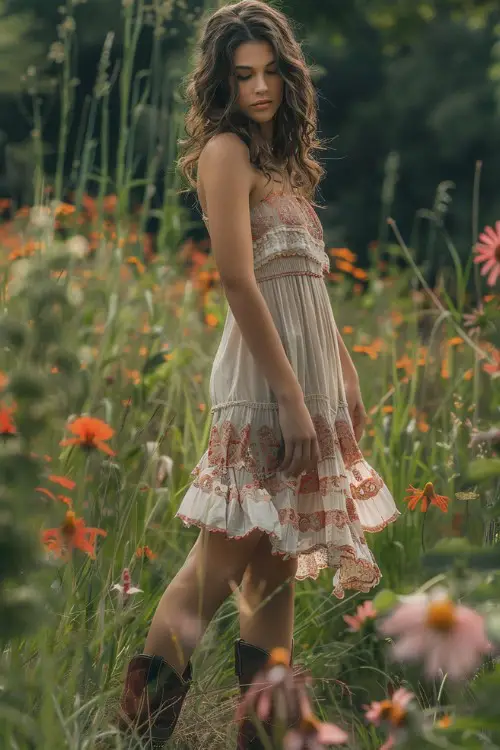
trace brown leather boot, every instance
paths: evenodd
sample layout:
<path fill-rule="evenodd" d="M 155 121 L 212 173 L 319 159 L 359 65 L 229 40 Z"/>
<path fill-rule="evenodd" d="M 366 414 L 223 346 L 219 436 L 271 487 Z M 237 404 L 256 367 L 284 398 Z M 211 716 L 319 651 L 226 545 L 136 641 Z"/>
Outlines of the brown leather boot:
<path fill-rule="evenodd" d="M 257 673 L 265 667 L 270 655 L 268 651 L 253 645 L 241 639 L 237 639 L 235 643 L 235 671 L 239 680 L 241 697 L 245 694 Z M 264 746 L 254 725 L 249 719 L 245 719 L 240 725 L 237 740 L 237 750 L 264 750 Z M 270 722 L 263 722 L 264 730 L 271 736 L 272 728 Z M 293 664 L 293 638 L 290 666 Z"/>
<path fill-rule="evenodd" d="M 122 694 L 118 719 L 119 728 L 124 731 L 136 731 L 147 744 L 148 750 L 160 750 L 173 733 L 186 695 L 190 687 L 192 679 L 192 666 L 190 660 L 182 676 L 161 657 L 141 654 L 133 657 L 128 666 L 124 689 Z"/>

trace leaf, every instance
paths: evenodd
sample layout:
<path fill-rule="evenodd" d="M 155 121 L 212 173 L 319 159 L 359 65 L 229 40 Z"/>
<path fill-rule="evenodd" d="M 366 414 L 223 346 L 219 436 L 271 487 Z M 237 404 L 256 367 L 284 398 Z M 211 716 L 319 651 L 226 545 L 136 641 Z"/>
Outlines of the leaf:
<path fill-rule="evenodd" d="M 487 480 L 498 477 L 500 476 L 500 458 L 495 458 L 493 459 L 489 458 L 487 459 L 478 459 L 473 461 L 468 465 L 467 472 L 467 479 L 474 482 Z"/>
<path fill-rule="evenodd" d="M 378 614 L 384 614 L 392 609 L 398 602 L 398 596 L 391 590 L 385 589 L 377 593 L 377 594 L 372 601 L 373 606 Z"/>

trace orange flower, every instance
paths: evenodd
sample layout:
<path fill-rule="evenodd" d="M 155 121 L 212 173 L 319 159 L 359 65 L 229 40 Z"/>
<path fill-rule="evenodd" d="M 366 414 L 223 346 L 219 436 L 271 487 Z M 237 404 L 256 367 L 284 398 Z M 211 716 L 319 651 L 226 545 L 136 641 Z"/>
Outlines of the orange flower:
<path fill-rule="evenodd" d="M 75 488 L 76 484 L 74 481 L 66 477 L 57 475 L 49 475 L 48 478 L 51 481 L 58 484 L 67 489 L 71 490 Z"/>
<path fill-rule="evenodd" d="M 218 319 L 217 316 L 212 313 L 208 313 L 205 317 L 205 322 L 208 326 L 212 327 L 216 327 L 218 323 Z"/>
<path fill-rule="evenodd" d="M 12 414 L 14 411 L 14 407 L 9 407 L 0 405 L 0 435 L 15 435 L 17 431 L 16 427 L 12 420 Z"/>
<path fill-rule="evenodd" d="M 67 505 L 71 508 L 72 506 L 72 499 L 62 494 L 58 494 L 57 497 L 49 490 L 46 488 L 40 487 L 36 487 L 35 490 L 47 496 L 54 501 L 59 500 Z"/>
<path fill-rule="evenodd" d="M 483 370 L 489 374 L 494 378 L 500 377 L 500 350 L 494 350 L 492 353 L 494 360 L 495 360 L 493 364 L 487 364 L 483 365 Z"/>
<path fill-rule="evenodd" d="M 156 558 L 157 556 L 150 548 L 148 545 L 140 547 L 142 546 L 137 547 L 136 554 L 138 558 L 142 557 L 146 557 L 151 560 Z"/>
<path fill-rule="evenodd" d="M 67 427 L 77 437 L 66 439 L 60 442 L 60 446 L 75 445 L 79 445 L 83 448 L 88 449 L 99 449 L 111 456 L 117 455 L 104 441 L 109 440 L 114 434 L 114 430 L 103 421 L 97 418 L 83 416 L 76 419 Z"/>
<path fill-rule="evenodd" d="M 422 501 L 421 509 L 422 513 L 427 511 L 429 504 L 434 505 L 439 508 L 442 512 L 447 512 L 449 499 L 448 497 L 436 494 L 432 482 L 427 482 L 425 485 L 423 490 L 416 488 L 411 485 L 406 489 L 406 492 L 411 494 L 404 498 L 404 502 L 408 502 L 408 510 L 415 510 L 418 503 Z"/>
<path fill-rule="evenodd" d="M 64 521 L 60 527 L 44 530 L 42 532 L 42 543 L 59 557 L 66 560 L 70 557 L 73 549 L 79 549 L 87 554 L 93 559 L 95 559 L 95 546 L 97 536 L 107 536 L 107 532 L 100 528 L 86 527 L 85 522 L 83 518 L 77 518 L 73 511 L 67 510 Z"/>

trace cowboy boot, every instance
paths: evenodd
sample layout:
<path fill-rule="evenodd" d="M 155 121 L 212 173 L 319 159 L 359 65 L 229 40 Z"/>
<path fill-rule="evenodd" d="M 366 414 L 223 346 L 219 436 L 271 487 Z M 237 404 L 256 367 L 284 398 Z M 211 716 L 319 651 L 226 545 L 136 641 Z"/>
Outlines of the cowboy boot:
<path fill-rule="evenodd" d="M 257 673 L 263 669 L 268 661 L 270 653 L 266 650 L 248 643 L 241 638 L 235 641 L 235 671 L 239 680 L 241 698 L 246 693 Z M 237 750 L 264 750 L 264 746 L 252 721 L 244 719 L 239 728 L 237 739 Z M 272 726 L 270 721 L 265 721 L 263 725 L 267 733 L 271 736 Z M 290 666 L 293 666 L 293 652 L 294 642 L 292 638 L 292 644 Z"/>
<path fill-rule="evenodd" d="M 148 750 L 160 750 L 173 733 L 186 695 L 190 687 L 192 679 L 192 664 L 189 660 L 182 677 L 161 657 L 141 654 L 133 657 L 129 664 L 121 700 L 118 721 L 119 728 L 124 731 L 135 730 L 147 743 Z"/>

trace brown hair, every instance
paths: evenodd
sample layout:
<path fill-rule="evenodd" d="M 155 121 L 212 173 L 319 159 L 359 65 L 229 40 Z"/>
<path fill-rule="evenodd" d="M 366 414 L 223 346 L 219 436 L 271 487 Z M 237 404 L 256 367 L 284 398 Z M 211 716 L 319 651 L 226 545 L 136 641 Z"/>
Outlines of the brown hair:
<path fill-rule="evenodd" d="M 216 134 L 229 131 L 237 134 L 249 146 L 251 163 L 270 178 L 269 167 L 276 168 L 284 180 L 287 172 L 290 183 L 313 202 L 315 190 L 325 171 L 311 154 L 315 150 L 323 150 L 327 147 L 317 137 L 317 114 L 316 93 L 300 45 L 295 38 L 289 21 L 283 13 L 259 0 L 242 0 L 237 3 L 225 6 L 212 13 L 204 25 L 196 52 L 194 68 L 187 78 L 185 97 L 189 106 L 185 122 L 187 138 L 178 142 L 183 152 L 178 161 L 179 169 L 192 188 L 196 188 L 196 173 L 198 159 L 206 143 Z M 239 44 L 250 41 L 268 41 L 275 52 L 279 72 L 284 81 L 283 99 L 275 117 L 273 144 L 268 144 L 264 139 L 252 138 L 258 127 L 251 119 L 234 109 L 238 91 L 231 92 L 229 78 L 233 70 L 234 53 Z M 181 192 L 190 191 L 190 186 Z"/>

